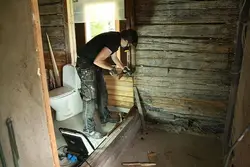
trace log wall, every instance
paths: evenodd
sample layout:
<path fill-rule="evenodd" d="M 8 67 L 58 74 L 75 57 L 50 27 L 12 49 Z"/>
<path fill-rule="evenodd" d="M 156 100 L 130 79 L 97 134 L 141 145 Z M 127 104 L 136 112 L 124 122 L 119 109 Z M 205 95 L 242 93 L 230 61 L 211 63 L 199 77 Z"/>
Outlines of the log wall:
<path fill-rule="evenodd" d="M 52 64 L 52 62 L 50 57 L 47 39 L 46 36 L 46 32 L 49 36 L 50 40 L 55 57 L 56 61 L 60 74 L 62 74 L 62 68 L 65 64 L 70 63 L 70 58 L 68 37 L 68 33 L 66 13 L 66 2 L 63 0 L 38 0 L 39 4 L 39 8 L 40 18 L 42 33 L 43 45 L 45 61 L 46 69 L 53 69 Z"/>
<path fill-rule="evenodd" d="M 136 0 L 135 4 L 136 26 L 138 31 L 139 37 L 136 54 L 136 72 L 134 80 L 135 85 L 138 87 L 141 98 L 147 113 L 148 120 L 159 123 L 181 125 L 185 130 L 189 129 L 200 132 L 221 133 L 223 130 L 230 85 L 230 71 L 233 55 L 234 40 L 236 31 L 236 22 L 239 12 L 238 5 L 239 2 L 235 0 L 207 0 L 203 1 L 185 0 Z"/>

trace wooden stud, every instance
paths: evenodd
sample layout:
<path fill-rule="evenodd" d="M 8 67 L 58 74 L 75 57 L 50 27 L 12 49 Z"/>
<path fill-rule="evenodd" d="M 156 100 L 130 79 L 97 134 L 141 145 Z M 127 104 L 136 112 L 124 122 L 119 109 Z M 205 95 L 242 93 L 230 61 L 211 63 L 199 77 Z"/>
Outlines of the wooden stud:
<path fill-rule="evenodd" d="M 42 94 L 43 96 L 44 106 L 46 114 L 48 131 L 50 137 L 50 141 L 52 152 L 52 153 L 54 164 L 55 167 L 60 167 L 58 156 L 57 147 L 54 129 L 53 121 L 49 101 L 49 95 L 48 91 L 46 75 L 44 58 L 43 55 L 42 43 L 41 30 L 39 15 L 38 4 L 37 0 L 30 0 L 31 2 L 31 8 L 33 13 L 34 35 L 36 44 L 35 45 L 37 48 L 39 64 L 40 68 L 42 88 L 43 92 Z"/>

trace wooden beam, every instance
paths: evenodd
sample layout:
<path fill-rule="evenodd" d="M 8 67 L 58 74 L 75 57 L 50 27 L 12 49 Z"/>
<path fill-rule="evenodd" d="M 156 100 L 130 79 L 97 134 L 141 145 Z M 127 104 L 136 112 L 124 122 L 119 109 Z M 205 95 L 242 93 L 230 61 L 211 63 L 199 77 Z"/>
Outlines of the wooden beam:
<path fill-rule="evenodd" d="M 224 71 L 218 72 L 208 71 L 194 70 L 182 68 L 176 68 L 172 67 L 166 68 L 154 67 L 150 67 L 138 66 L 136 72 L 135 71 L 135 76 L 140 77 L 159 77 L 182 78 L 187 78 L 206 79 L 217 80 L 226 81 L 230 78 L 229 77 L 228 71 Z"/>
<path fill-rule="evenodd" d="M 50 37 L 50 39 L 51 45 L 54 51 L 64 51 L 65 53 L 65 41 L 64 37 L 57 37 L 54 36 Z M 49 51 L 48 42 L 47 44 L 46 38 L 43 38 L 43 45 L 44 51 Z"/>
<path fill-rule="evenodd" d="M 232 40 L 222 40 L 202 39 L 195 39 L 175 38 L 170 38 L 150 37 L 139 37 L 138 42 L 137 50 L 142 50 L 169 51 L 176 51 L 187 52 L 200 53 L 200 52 L 204 53 L 231 54 L 233 53 L 233 44 Z"/>
<path fill-rule="evenodd" d="M 232 24 L 237 20 L 238 14 L 238 10 L 236 9 L 211 9 L 203 10 L 205 9 L 185 10 L 155 10 L 152 8 L 144 9 L 146 8 L 142 8 L 138 10 L 137 9 L 136 16 L 137 25 L 156 24 L 188 24 L 197 23 L 201 24 L 205 23 L 216 24 L 223 23 Z"/>
<path fill-rule="evenodd" d="M 140 36 L 145 36 L 166 37 L 179 37 L 206 38 L 232 38 L 233 33 L 235 29 L 231 26 L 233 25 L 219 24 L 210 24 L 202 25 L 198 24 L 200 25 L 147 25 L 137 26 L 138 34 Z"/>
<path fill-rule="evenodd" d="M 62 26 L 64 25 L 64 21 L 62 13 L 61 15 L 44 15 L 40 16 L 41 22 L 41 26 Z"/>
<path fill-rule="evenodd" d="M 199 100 L 189 98 L 185 99 L 178 99 L 163 97 L 156 97 L 152 96 L 148 97 L 143 95 L 142 99 L 142 103 L 144 104 L 146 110 L 151 111 L 155 110 L 156 111 L 158 110 L 159 112 L 155 112 L 154 116 L 155 114 L 157 117 L 157 114 L 162 115 L 165 113 L 177 115 L 185 115 L 188 117 L 208 117 L 212 119 L 220 119 L 224 120 L 226 113 L 226 111 L 227 101 L 203 100 Z M 162 114 L 161 114 L 159 109 L 161 109 Z"/>
<path fill-rule="evenodd" d="M 156 166 L 156 163 L 152 162 L 122 162 L 122 165 L 125 166 Z"/>
<path fill-rule="evenodd" d="M 33 30 L 35 41 L 35 45 L 38 55 L 38 61 L 40 69 L 40 76 L 42 88 L 42 93 L 43 97 L 42 97 L 45 110 L 46 119 L 48 131 L 50 139 L 50 142 L 52 153 L 54 165 L 56 167 L 60 167 L 58 156 L 56 140 L 53 123 L 52 114 L 50 106 L 48 88 L 46 74 L 45 67 L 45 63 L 43 53 L 42 45 L 41 28 L 40 22 L 39 15 L 38 3 L 37 0 L 30 0 L 31 4 L 31 8 L 33 15 L 32 14 L 33 20 Z"/>
<path fill-rule="evenodd" d="M 188 69 L 198 70 L 211 71 L 228 71 L 230 67 L 229 65 L 229 61 L 228 60 L 224 61 L 204 61 L 206 60 L 201 61 L 197 61 L 186 59 L 187 60 L 179 59 L 175 59 L 177 58 L 172 59 L 168 58 L 169 59 L 158 59 L 154 58 L 146 59 L 139 59 L 139 58 L 136 60 L 137 66 L 141 66 L 160 67 L 170 67 Z"/>
<path fill-rule="evenodd" d="M 106 139 L 105 140 L 90 156 L 87 160 L 90 165 L 96 167 L 110 166 L 111 167 L 116 159 L 120 156 L 125 148 L 129 146 L 129 145 L 132 141 L 139 130 L 141 123 L 139 118 L 139 114 L 136 112 L 134 108 L 133 109 L 133 110 L 125 121 Z M 88 163 L 84 163 L 81 167 L 89 167 Z"/>
<path fill-rule="evenodd" d="M 42 27 L 42 32 L 43 38 L 46 38 L 45 33 L 47 32 L 50 38 L 53 37 L 59 38 L 63 38 L 64 40 L 64 28 L 62 25 L 61 27 L 59 26 L 55 27 Z"/>
<path fill-rule="evenodd" d="M 191 52 L 165 51 L 161 51 L 143 50 L 138 50 L 136 53 L 136 57 L 137 61 L 139 59 L 175 59 L 182 60 L 203 61 L 208 61 L 223 62 L 232 61 L 232 59 L 233 55 L 229 55 L 226 53 L 222 54 L 210 53 L 201 53 Z"/>
<path fill-rule="evenodd" d="M 145 115 L 142 107 L 140 98 L 139 93 L 137 87 L 134 87 L 134 94 L 136 102 L 137 107 L 140 115 L 142 126 L 142 131 L 143 129 L 142 133 L 143 132 L 146 130 Z"/>
<path fill-rule="evenodd" d="M 41 6 L 39 6 L 39 14 L 41 15 L 45 15 L 58 14 L 62 14 L 63 12 L 62 8 L 62 4 L 58 3 L 57 4 L 53 4 Z"/>
<path fill-rule="evenodd" d="M 39 5 L 48 5 L 53 4 L 60 3 L 63 1 L 61 0 L 40 0 L 38 1 Z"/>
<path fill-rule="evenodd" d="M 223 1 L 195 1 L 179 0 L 181 1 L 177 3 L 173 3 L 173 1 L 167 0 L 156 0 L 158 1 L 150 0 L 139 0 L 137 3 L 136 8 L 137 10 L 146 9 L 152 8 L 157 11 L 160 10 L 164 11 L 167 10 L 187 10 L 202 9 L 206 10 L 211 9 L 234 9 L 238 7 L 238 2 L 233 0 Z"/>
<path fill-rule="evenodd" d="M 215 100 L 226 100 L 228 97 L 229 89 L 219 90 L 202 90 L 184 89 L 180 88 L 170 89 L 166 87 L 148 86 L 143 86 L 137 85 L 139 91 L 142 96 L 146 95 L 162 97 L 175 98 L 187 98 L 198 99 Z"/>

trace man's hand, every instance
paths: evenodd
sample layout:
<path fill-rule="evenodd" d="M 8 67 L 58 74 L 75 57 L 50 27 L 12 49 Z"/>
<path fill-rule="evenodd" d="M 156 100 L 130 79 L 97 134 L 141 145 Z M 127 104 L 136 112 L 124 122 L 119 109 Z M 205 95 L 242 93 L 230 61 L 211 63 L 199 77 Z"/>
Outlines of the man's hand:
<path fill-rule="evenodd" d="M 117 76 L 118 74 L 117 69 L 116 71 L 115 65 L 109 72 L 110 75 L 113 76 Z"/>
<path fill-rule="evenodd" d="M 117 66 L 119 68 L 123 69 L 124 67 L 123 63 L 119 60 L 116 54 L 112 54 L 114 55 L 111 55 L 111 57 L 113 61 Z"/>
<path fill-rule="evenodd" d="M 129 76 L 133 75 L 132 74 L 132 72 L 126 65 L 123 70 L 123 73 Z"/>

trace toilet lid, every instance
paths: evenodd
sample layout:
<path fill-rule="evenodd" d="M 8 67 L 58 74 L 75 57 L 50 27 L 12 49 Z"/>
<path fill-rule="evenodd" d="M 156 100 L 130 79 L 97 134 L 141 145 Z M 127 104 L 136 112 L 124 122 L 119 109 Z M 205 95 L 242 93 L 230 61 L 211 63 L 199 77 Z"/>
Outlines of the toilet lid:
<path fill-rule="evenodd" d="M 61 87 L 59 88 L 53 89 L 53 90 L 49 92 L 50 99 L 51 98 L 61 98 L 70 94 L 74 91 L 74 89 L 69 87 Z"/>

